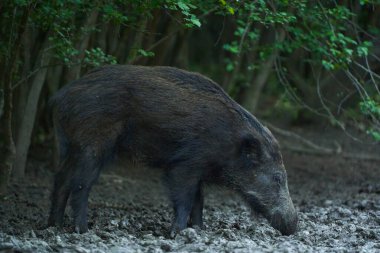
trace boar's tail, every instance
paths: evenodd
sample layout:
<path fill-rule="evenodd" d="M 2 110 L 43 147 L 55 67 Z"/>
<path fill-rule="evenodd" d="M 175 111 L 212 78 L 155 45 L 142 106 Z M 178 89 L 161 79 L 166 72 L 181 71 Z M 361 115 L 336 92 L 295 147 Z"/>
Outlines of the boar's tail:
<path fill-rule="evenodd" d="M 56 106 L 57 102 L 58 101 L 59 101 L 62 96 L 62 90 L 65 88 L 63 88 L 61 89 L 52 96 L 49 99 L 47 105 L 49 114 L 51 114 L 53 112 L 53 108 Z"/>
<path fill-rule="evenodd" d="M 54 128 L 55 122 L 57 102 L 59 99 L 59 92 L 50 97 L 48 101 L 46 107 L 47 105 L 47 111 L 49 122 L 52 123 L 51 125 L 49 124 L 52 128 L 53 126 Z"/>
<path fill-rule="evenodd" d="M 66 92 L 68 85 L 66 85 L 57 92 L 52 96 L 49 99 L 47 103 L 47 113 L 48 113 L 50 117 L 50 121 L 52 121 L 52 118 L 58 106 L 60 101 L 62 101 L 66 93 Z"/>
<path fill-rule="evenodd" d="M 55 93 L 53 96 L 52 95 L 49 99 L 47 103 L 47 111 L 50 116 L 50 120 L 51 119 L 54 109 L 56 106 L 57 101 L 59 96 L 59 92 Z"/>
<path fill-rule="evenodd" d="M 49 99 L 47 103 L 47 112 L 49 116 L 49 122 L 51 122 L 51 126 L 54 134 L 54 163 L 57 168 L 57 166 L 59 161 L 62 161 L 66 157 L 68 146 L 68 141 L 66 136 L 60 124 L 58 115 L 57 110 L 65 94 L 66 86 L 62 88 L 52 96 Z"/>
<path fill-rule="evenodd" d="M 54 95 L 50 97 L 47 103 L 46 108 L 47 106 L 47 111 L 49 122 L 53 122 L 54 121 L 53 118 L 54 116 L 53 115 L 55 110 L 57 98 L 57 94 L 54 94 Z"/>
<path fill-rule="evenodd" d="M 54 135 L 54 148 L 53 152 L 54 156 L 53 155 L 54 165 L 57 170 L 58 169 L 59 163 L 63 161 L 66 157 L 67 155 L 69 142 L 60 124 L 57 113 L 57 107 L 59 102 L 62 98 L 63 94 L 62 89 L 59 91 L 51 97 L 49 99 L 47 104 L 49 117 L 53 131 Z"/>

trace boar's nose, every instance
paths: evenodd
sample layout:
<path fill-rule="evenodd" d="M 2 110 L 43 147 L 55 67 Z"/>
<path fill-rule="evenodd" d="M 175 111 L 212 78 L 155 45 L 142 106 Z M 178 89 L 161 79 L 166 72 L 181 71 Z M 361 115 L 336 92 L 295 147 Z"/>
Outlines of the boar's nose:
<path fill-rule="evenodd" d="M 276 229 L 280 231 L 282 235 L 288 235 L 286 236 L 293 234 L 297 231 L 298 223 L 298 216 L 295 210 L 293 210 L 289 212 L 285 212 L 285 213 L 280 211 L 276 212 L 271 216 L 270 221 L 271 225 Z"/>

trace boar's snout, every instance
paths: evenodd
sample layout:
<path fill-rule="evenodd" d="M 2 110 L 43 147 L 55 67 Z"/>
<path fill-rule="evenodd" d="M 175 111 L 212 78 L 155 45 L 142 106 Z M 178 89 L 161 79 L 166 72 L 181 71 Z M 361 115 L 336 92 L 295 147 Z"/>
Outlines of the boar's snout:
<path fill-rule="evenodd" d="M 273 213 L 272 214 L 269 218 L 270 223 L 275 229 L 279 230 L 282 234 L 283 235 L 289 235 L 293 234 L 297 231 L 298 223 L 298 217 L 297 213 L 294 208 L 292 204 L 289 209 L 285 210 L 278 210 Z"/>

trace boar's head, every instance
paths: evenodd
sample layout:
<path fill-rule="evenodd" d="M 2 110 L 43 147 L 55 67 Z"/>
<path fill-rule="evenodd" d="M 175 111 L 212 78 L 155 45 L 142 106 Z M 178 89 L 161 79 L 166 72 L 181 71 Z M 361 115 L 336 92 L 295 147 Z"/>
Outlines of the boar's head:
<path fill-rule="evenodd" d="M 278 144 L 276 140 L 267 128 L 256 122 L 255 128 L 248 132 L 242 134 L 237 142 L 237 147 L 235 150 L 236 159 L 226 173 L 228 182 L 241 194 L 253 211 L 264 216 L 274 228 L 279 230 L 284 235 L 289 235 L 295 233 L 297 229 L 298 218 L 288 189 L 287 176 Z"/>

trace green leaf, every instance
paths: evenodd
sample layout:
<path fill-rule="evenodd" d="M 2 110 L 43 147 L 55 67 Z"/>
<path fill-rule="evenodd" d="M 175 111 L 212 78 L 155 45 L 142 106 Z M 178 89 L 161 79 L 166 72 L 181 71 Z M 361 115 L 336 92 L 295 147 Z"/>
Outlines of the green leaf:
<path fill-rule="evenodd" d="M 180 0 L 177 4 L 179 8 L 183 11 L 189 11 L 190 9 L 190 7 L 185 3 L 181 1 Z"/>
<path fill-rule="evenodd" d="M 368 131 L 367 129 L 367 134 L 371 135 L 374 140 L 379 141 L 380 141 L 380 132 L 373 129 L 369 129 Z"/>
<path fill-rule="evenodd" d="M 336 67 L 333 66 L 335 65 L 330 62 L 331 61 L 322 60 L 322 65 L 326 68 L 324 69 L 330 70 L 332 70 Z"/>
<path fill-rule="evenodd" d="M 225 50 L 234 54 L 238 54 L 239 52 L 239 48 L 236 41 L 235 41 L 231 44 L 224 44 L 223 47 Z"/>
<path fill-rule="evenodd" d="M 367 99 L 359 103 L 360 109 L 361 110 L 363 114 L 368 115 L 373 114 L 377 117 L 380 118 L 380 104 L 375 101 L 372 99 Z"/>
<path fill-rule="evenodd" d="M 148 51 L 142 50 L 144 49 L 140 49 L 139 48 L 138 53 L 145 57 L 151 57 L 155 56 L 154 52 Z"/>
<path fill-rule="evenodd" d="M 226 7 L 228 12 L 232 15 L 236 14 L 235 13 L 235 11 L 232 7 L 228 6 L 229 7 Z"/>
<path fill-rule="evenodd" d="M 359 57 L 366 56 L 368 55 L 368 48 L 366 47 L 360 46 L 357 48 L 357 52 Z"/>
<path fill-rule="evenodd" d="M 198 18 L 194 16 L 192 16 L 190 20 L 192 23 L 198 27 L 201 27 L 201 24 Z"/>
<path fill-rule="evenodd" d="M 235 68 L 233 63 L 231 62 L 229 62 L 226 66 L 227 73 L 228 72 L 232 72 L 234 69 Z"/>

